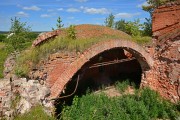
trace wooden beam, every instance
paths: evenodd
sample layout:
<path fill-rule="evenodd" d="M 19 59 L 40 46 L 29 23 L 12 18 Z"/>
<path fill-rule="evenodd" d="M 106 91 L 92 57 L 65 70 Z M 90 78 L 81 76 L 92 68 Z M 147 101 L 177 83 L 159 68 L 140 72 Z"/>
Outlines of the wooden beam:
<path fill-rule="evenodd" d="M 131 61 L 137 58 L 133 57 L 131 58 L 123 59 L 119 60 L 115 60 L 111 61 L 98 63 L 94 64 L 88 68 L 96 68 L 97 67 L 110 65 L 120 63 Z"/>

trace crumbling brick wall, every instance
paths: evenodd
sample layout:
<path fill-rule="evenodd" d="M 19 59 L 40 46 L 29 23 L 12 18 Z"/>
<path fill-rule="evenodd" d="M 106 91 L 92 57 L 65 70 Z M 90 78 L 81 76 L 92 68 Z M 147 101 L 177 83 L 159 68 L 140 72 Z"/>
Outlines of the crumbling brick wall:
<path fill-rule="evenodd" d="M 154 57 L 154 65 L 152 69 L 149 73 L 147 78 L 149 78 L 147 81 L 147 85 L 158 91 L 161 95 L 170 100 L 173 102 L 175 102 L 179 101 L 180 97 L 180 4 L 178 3 L 170 3 L 168 4 L 160 7 L 155 10 L 153 14 L 153 24 L 152 22 L 153 39 L 155 52 Z"/>

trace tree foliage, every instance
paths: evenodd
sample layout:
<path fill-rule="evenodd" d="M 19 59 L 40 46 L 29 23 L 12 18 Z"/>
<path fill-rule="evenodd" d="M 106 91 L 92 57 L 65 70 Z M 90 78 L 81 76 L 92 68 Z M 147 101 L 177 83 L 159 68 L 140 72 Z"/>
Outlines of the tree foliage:
<path fill-rule="evenodd" d="M 72 39 L 76 39 L 76 33 L 75 26 L 74 25 L 70 25 L 67 31 L 67 34 L 68 38 Z"/>
<path fill-rule="evenodd" d="M 9 36 L 8 37 L 6 41 L 8 44 L 7 43 L 8 47 L 13 48 L 13 50 L 19 50 L 23 49 L 23 43 L 27 42 L 30 38 L 28 36 L 30 32 L 30 27 L 25 25 L 27 24 L 23 22 L 20 22 L 20 18 L 14 17 L 16 18 L 11 18 L 11 26 L 10 31 L 11 35 Z"/>
<path fill-rule="evenodd" d="M 125 32 L 126 30 L 126 26 L 125 28 L 126 24 L 126 21 L 123 19 L 120 20 L 116 22 L 115 23 L 115 29 L 120 30 Z"/>
<path fill-rule="evenodd" d="M 57 20 L 57 24 L 56 25 L 57 29 L 59 29 L 63 27 L 65 25 L 61 23 L 63 22 L 62 21 L 60 15 Z M 55 30 L 53 27 L 52 30 Z"/>
<path fill-rule="evenodd" d="M 134 22 L 130 21 L 126 21 L 122 19 L 118 21 L 115 23 L 115 29 L 120 30 L 127 33 L 128 34 L 133 36 L 137 36 L 141 35 L 140 27 L 141 29 L 142 25 L 140 24 L 140 20 L 139 19 L 132 21 Z"/>
<path fill-rule="evenodd" d="M 106 27 L 108 27 L 113 28 L 114 26 L 114 22 L 115 16 L 111 13 L 105 20 L 104 22 Z"/>
<path fill-rule="evenodd" d="M 4 34 L 0 34 L 0 42 L 4 42 L 7 36 Z"/>
<path fill-rule="evenodd" d="M 144 32 L 143 30 L 143 35 L 148 36 L 152 36 L 152 18 L 151 17 L 149 18 L 145 18 L 146 22 L 144 22 L 143 26 Z"/>

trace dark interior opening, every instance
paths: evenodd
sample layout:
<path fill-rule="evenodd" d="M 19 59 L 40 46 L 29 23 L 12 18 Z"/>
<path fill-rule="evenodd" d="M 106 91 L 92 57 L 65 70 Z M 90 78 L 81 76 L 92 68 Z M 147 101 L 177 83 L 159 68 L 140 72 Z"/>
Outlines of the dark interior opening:
<path fill-rule="evenodd" d="M 73 76 L 71 80 L 66 86 L 65 93 L 62 93 L 61 96 L 65 96 L 70 94 L 73 93 L 76 87 L 78 77 L 79 75 L 79 81 L 78 86 L 76 92 L 71 96 L 66 98 L 60 99 L 55 100 L 56 112 L 58 115 L 62 109 L 62 105 L 71 105 L 73 100 L 74 96 L 79 96 L 80 98 L 83 94 L 84 96 L 89 88 L 90 93 L 91 92 L 95 91 L 101 88 L 102 84 L 104 86 L 108 86 L 113 85 L 118 81 L 129 80 L 131 85 L 131 82 L 133 85 L 134 83 L 136 88 L 139 88 L 141 82 L 141 78 L 142 70 L 140 65 L 137 59 L 129 60 L 128 62 L 128 59 L 135 57 L 128 52 L 122 49 L 118 48 L 114 49 L 112 49 L 99 54 L 92 58 L 90 61 L 83 65 L 81 69 Z M 118 60 L 122 60 L 123 59 L 127 59 L 127 61 L 123 62 L 99 66 L 91 67 L 98 63 L 107 63 L 110 61 Z"/>

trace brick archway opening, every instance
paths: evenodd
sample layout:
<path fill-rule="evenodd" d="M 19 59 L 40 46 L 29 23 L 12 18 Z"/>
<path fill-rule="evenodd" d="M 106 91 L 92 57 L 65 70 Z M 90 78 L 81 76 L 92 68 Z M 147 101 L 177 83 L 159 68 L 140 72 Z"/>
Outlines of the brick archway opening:
<path fill-rule="evenodd" d="M 72 104 L 73 97 L 76 95 L 77 96 L 81 96 L 86 94 L 87 90 L 92 91 L 96 91 L 103 86 L 109 86 L 113 85 L 118 81 L 129 80 L 131 85 L 131 83 L 135 85 L 138 89 L 141 85 L 141 80 L 143 72 L 149 69 L 150 69 L 150 67 L 147 62 L 141 54 L 130 48 L 122 47 L 116 47 L 118 48 L 113 48 L 109 50 L 104 51 L 98 54 L 93 57 L 87 62 L 76 72 L 72 78 L 66 85 L 66 89 L 62 92 L 61 96 L 65 96 L 70 94 L 74 92 L 75 89 L 75 94 L 69 97 L 61 99 L 58 99 L 55 101 L 55 105 L 57 109 L 57 115 L 59 110 L 60 112 L 61 110 L 61 104 L 64 103 L 70 105 Z M 79 80 L 77 89 L 76 90 L 77 80 L 79 76 Z"/>

